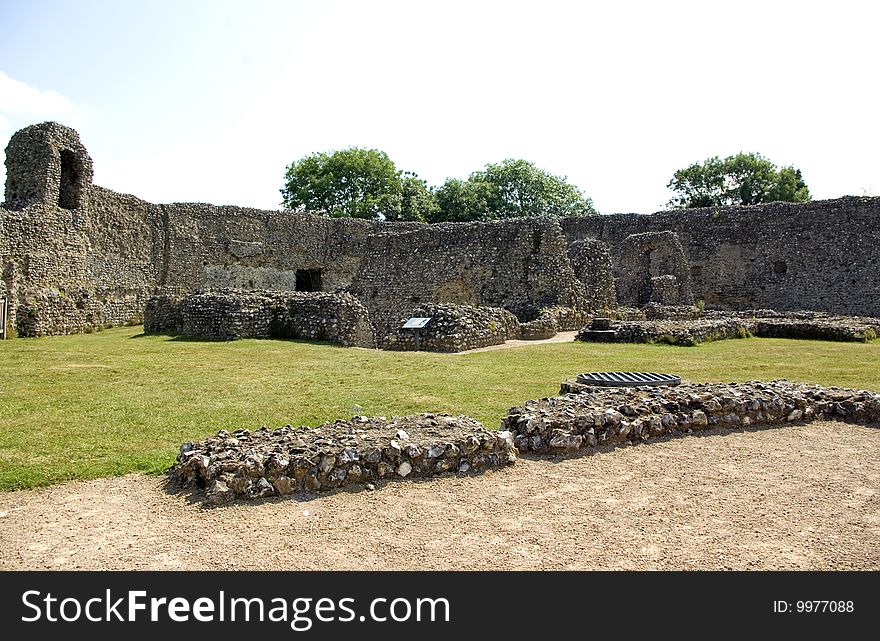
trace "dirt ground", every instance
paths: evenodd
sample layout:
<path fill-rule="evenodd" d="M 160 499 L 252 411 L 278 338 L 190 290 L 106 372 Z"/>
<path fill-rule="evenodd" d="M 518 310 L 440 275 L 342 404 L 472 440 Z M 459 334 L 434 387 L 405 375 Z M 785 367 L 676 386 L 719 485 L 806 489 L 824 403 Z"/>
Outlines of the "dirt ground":
<path fill-rule="evenodd" d="M 457 352 L 451 354 L 456 355 L 498 350 L 539 344 L 567 342 L 573 342 L 578 331 L 565 331 L 558 333 L 549 339 L 533 340 L 524 340 L 516 339 L 508 340 L 502 344 L 494 345 Z"/>
<path fill-rule="evenodd" d="M 207 511 L 185 494 L 167 494 L 161 477 L 133 475 L 0 494 L 0 569 L 477 569 L 880 569 L 880 429 L 817 421 L 809 425 L 760 430 L 709 433 L 605 451 L 566 460 L 526 459 L 511 467 L 481 475 L 388 483 L 372 492 L 334 492 L 315 497 L 235 504 Z"/>

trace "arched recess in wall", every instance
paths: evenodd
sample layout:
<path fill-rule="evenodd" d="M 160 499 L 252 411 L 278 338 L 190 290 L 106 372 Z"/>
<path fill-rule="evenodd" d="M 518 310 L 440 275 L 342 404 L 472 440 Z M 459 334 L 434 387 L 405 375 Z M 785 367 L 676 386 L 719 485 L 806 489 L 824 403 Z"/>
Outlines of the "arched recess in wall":
<path fill-rule="evenodd" d="M 659 302 L 664 304 L 685 305 L 694 304 L 690 281 L 690 266 L 676 233 L 669 231 L 632 234 L 621 243 L 617 265 L 617 296 L 619 304 L 641 307 L 650 302 Z"/>

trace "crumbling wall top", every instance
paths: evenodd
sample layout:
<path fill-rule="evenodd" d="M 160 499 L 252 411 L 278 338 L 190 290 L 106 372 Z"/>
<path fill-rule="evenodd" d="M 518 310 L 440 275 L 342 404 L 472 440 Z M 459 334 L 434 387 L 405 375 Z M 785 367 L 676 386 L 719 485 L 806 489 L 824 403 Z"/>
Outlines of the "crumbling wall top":
<path fill-rule="evenodd" d="M 5 191 L 5 208 L 18 209 L 34 204 L 67 209 L 85 209 L 93 176 L 92 161 L 77 132 L 56 122 L 46 122 L 24 128 L 13 135 L 6 149 L 6 159 L 7 177 Z"/>

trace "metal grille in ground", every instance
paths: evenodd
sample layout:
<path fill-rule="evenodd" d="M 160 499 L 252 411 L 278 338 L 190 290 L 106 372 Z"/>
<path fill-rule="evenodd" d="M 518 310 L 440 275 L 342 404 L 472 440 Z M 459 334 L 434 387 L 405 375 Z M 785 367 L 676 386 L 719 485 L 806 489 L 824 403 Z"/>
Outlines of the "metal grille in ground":
<path fill-rule="evenodd" d="M 592 372 L 590 373 L 582 373 L 577 375 L 577 382 L 582 384 L 615 387 L 625 387 L 645 385 L 678 385 L 682 382 L 679 376 L 646 372 Z"/>

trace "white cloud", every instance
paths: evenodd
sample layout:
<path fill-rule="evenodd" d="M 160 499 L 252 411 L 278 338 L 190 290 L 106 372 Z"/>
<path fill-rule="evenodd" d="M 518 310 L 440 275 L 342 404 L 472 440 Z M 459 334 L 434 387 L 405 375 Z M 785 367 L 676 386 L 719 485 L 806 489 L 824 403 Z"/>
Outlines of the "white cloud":
<path fill-rule="evenodd" d="M 5 165 L 2 161 L 5 157 L 5 147 L 8 140 L 17 130 L 30 125 L 48 120 L 57 120 L 73 126 L 79 124 L 81 113 L 73 101 L 53 90 L 43 90 L 22 81 L 12 78 L 0 69 L 0 152 L 4 158 L 0 160 L 0 194 L 5 183 L 6 173 Z"/>
<path fill-rule="evenodd" d="M 0 70 L 0 117 L 12 114 L 19 114 L 33 116 L 41 116 L 61 114 L 71 114 L 76 110 L 72 101 L 66 97 L 52 90 L 42 90 L 25 82 L 11 78 L 4 72 Z"/>

